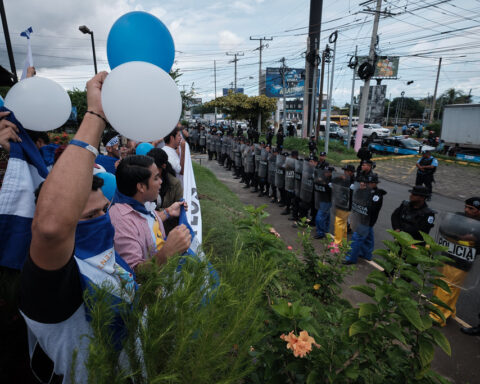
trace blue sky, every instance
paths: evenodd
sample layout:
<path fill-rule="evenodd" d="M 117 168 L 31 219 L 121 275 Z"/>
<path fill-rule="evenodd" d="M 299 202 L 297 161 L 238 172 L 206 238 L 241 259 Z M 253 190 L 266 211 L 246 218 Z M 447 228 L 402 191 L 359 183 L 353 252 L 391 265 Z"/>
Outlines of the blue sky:
<path fill-rule="evenodd" d="M 189 89 L 193 83 L 198 97 L 208 100 L 214 97 L 213 61 L 217 61 L 217 95 L 221 95 L 221 89 L 229 87 L 234 77 L 234 66 L 226 52 L 244 52 L 238 63 L 238 87 L 244 87 L 247 94 L 256 95 L 258 90 L 258 41 L 250 41 L 249 37 L 274 37 L 263 52 L 263 67 L 279 65 L 278 61 L 285 56 L 288 67 L 304 67 L 305 60 L 302 55 L 306 48 L 306 37 L 309 15 L 309 0 L 268 0 L 198 1 L 104 0 L 62 1 L 4 0 L 18 71 L 22 69 L 27 41 L 18 34 L 29 25 L 33 27 L 32 45 L 34 61 L 39 75 L 54 79 L 67 89 L 82 88 L 93 73 L 90 39 L 78 31 L 78 26 L 84 24 L 94 31 L 99 70 L 109 70 L 106 54 L 106 42 L 109 29 L 117 18 L 130 10 L 143 10 L 153 13 L 168 26 L 173 36 L 177 52 L 174 67 L 185 73 L 180 79 L 180 87 Z M 452 87 L 480 96 L 480 71 L 477 62 L 480 57 L 480 0 L 412 0 L 384 1 L 382 10 L 386 8 L 395 15 L 381 19 L 379 29 L 379 54 L 400 55 L 399 79 L 385 81 L 388 96 L 398 97 L 403 90 L 407 96 L 418 98 L 433 94 L 438 58 L 443 57 L 438 94 Z M 367 54 L 374 16 L 361 12 L 368 6 L 359 6 L 362 1 L 346 0 L 324 0 L 320 47 L 324 48 L 330 33 L 335 29 L 339 30 L 333 96 L 335 105 L 343 105 L 350 100 L 352 71 L 346 65 L 357 44 L 359 54 Z M 9 68 L 3 37 L 0 42 L 0 65 Z M 355 87 L 358 94 L 360 84 L 358 80 Z"/>

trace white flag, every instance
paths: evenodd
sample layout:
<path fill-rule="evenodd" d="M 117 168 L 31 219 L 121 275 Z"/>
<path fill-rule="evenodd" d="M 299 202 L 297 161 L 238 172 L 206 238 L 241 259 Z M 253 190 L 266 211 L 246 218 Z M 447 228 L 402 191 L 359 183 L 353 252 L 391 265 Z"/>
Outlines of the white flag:
<path fill-rule="evenodd" d="M 23 31 L 20 35 L 27 38 L 27 55 L 24 63 L 23 72 L 21 78 L 21 80 L 25 79 L 27 75 L 27 68 L 33 66 L 33 60 L 31 48 L 30 34 L 34 32 L 33 31 L 32 27 L 29 27 L 27 30 Z"/>
<path fill-rule="evenodd" d="M 197 192 L 196 183 L 191 158 L 190 149 L 188 143 L 185 144 L 185 157 L 183 181 L 184 200 L 188 203 L 187 218 L 200 244 L 202 241 L 202 225 L 201 210 Z"/>

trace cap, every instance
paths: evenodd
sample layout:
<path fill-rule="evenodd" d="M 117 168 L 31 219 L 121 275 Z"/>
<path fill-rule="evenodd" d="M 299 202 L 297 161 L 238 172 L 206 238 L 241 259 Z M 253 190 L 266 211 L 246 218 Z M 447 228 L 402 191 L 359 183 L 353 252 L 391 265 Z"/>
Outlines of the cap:
<path fill-rule="evenodd" d="M 309 138 L 315 138 L 315 135 L 313 134 L 309 136 L 311 137 Z"/>
<path fill-rule="evenodd" d="M 423 148 L 422 153 L 431 153 L 431 150 L 425 149 L 424 150 Z"/>
<path fill-rule="evenodd" d="M 428 190 L 425 186 L 417 185 L 408 191 L 413 195 L 421 196 L 425 197 L 429 197 L 430 196 L 430 192 Z"/>
<path fill-rule="evenodd" d="M 342 166 L 342 170 L 351 171 L 351 172 L 355 172 L 355 167 L 353 165 L 349 164 L 347 165 L 343 167 Z"/>
<path fill-rule="evenodd" d="M 312 152 L 308 158 L 309 162 L 310 160 L 317 161 L 318 161 L 317 155 L 316 157 Z"/>
<path fill-rule="evenodd" d="M 291 155 L 292 157 L 297 156 L 299 155 L 297 154 L 299 154 L 297 150 L 292 150 Z"/>
<path fill-rule="evenodd" d="M 370 174 L 366 177 L 366 182 L 369 183 L 379 183 L 378 174 L 374 173 Z"/>
<path fill-rule="evenodd" d="M 480 197 L 472 197 L 466 200 L 465 199 L 465 204 L 468 205 L 472 206 L 478 209 L 480 209 Z"/>
<path fill-rule="evenodd" d="M 368 164 L 373 165 L 373 161 L 369 160 L 364 160 L 360 163 L 363 164 Z"/>
<path fill-rule="evenodd" d="M 265 145 L 265 141 L 261 141 L 260 144 L 261 145 Z"/>
<path fill-rule="evenodd" d="M 321 152 L 320 151 L 319 156 L 326 156 L 327 155 L 326 152 Z"/>
<path fill-rule="evenodd" d="M 327 168 L 327 170 L 331 172 L 335 171 L 335 168 L 330 166 L 330 167 Z"/>

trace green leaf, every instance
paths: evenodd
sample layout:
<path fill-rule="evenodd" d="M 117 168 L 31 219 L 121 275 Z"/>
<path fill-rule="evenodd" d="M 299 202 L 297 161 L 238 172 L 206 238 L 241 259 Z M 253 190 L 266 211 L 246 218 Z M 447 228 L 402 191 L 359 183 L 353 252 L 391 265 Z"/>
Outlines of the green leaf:
<path fill-rule="evenodd" d="M 448 293 L 451 293 L 451 291 L 448 285 L 444 280 L 438 279 L 429 279 L 429 282 L 439 287 Z"/>
<path fill-rule="evenodd" d="M 378 309 L 376 305 L 371 303 L 364 303 L 359 305 L 359 317 L 362 317 L 367 316 L 371 314 L 379 312 L 378 311 Z"/>
<path fill-rule="evenodd" d="M 375 293 L 374 289 L 368 286 L 362 285 L 358 285 L 354 286 L 349 287 L 354 290 L 356 290 L 368 296 L 372 297 L 376 294 Z"/>
<path fill-rule="evenodd" d="M 378 255 L 384 257 L 387 255 L 388 255 L 389 251 L 385 249 L 377 249 L 373 251 L 374 256 L 375 255 Z"/>
<path fill-rule="evenodd" d="M 384 259 L 375 259 L 375 262 L 379 265 L 385 270 L 390 273 L 393 269 L 394 267 L 391 263 Z"/>
<path fill-rule="evenodd" d="M 352 380 L 356 380 L 358 377 L 360 373 L 359 369 L 355 367 L 351 366 L 347 368 L 345 372 L 346 377 Z"/>
<path fill-rule="evenodd" d="M 442 332 L 435 328 L 432 328 L 428 330 L 428 332 L 432 337 L 436 345 L 437 345 L 449 356 L 451 356 L 451 348 L 450 344 L 448 340 Z"/>
<path fill-rule="evenodd" d="M 287 302 L 284 301 L 277 304 L 274 304 L 271 306 L 274 311 L 279 315 L 283 317 L 291 318 L 291 312 L 290 308 L 287 303 Z"/>
<path fill-rule="evenodd" d="M 423 323 L 420 317 L 420 316 L 417 305 L 414 302 L 410 301 L 405 301 L 400 303 L 399 303 L 398 307 L 401 313 L 402 314 L 406 317 L 411 324 L 415 326 L 418 330 L 422 331 L 423 329 Z"/>
<path fill-rule="evenodd" d="M 434 349 L 433 345 L 430 340 L 422 336 L 420 336 L 418 341 L 419 345 L 419 356 L 422 367 L 426 367 L 427 366 L 432 362 L 434 355 Z"/>
<path fill-rule="evenodd" d="M 403 270 L 401 273 L 402 276 L 404 276 L 413 281 L 419 285 L 422 285 L 423 283 L 422 279 L 421 279 L 419 274 L 420 273 L 409 270 Z"/>
<path fill-rule="evenodd" d="M 392 324 L 386 325 L 384 329 L 391 335 L 401 342 L 405 344 L 406 344 L 405 338 L 404 337 L 402 333 L 401 327 L 397 324 L 393 323 Z"/>
<path fill-rule="evenodd" d="M 433 303 L 450 311 L 453 312 L 452 308 L 451 308 L 445 303 L 442 300 L 435 296 L 432 296 L 429 300 Z"/>
<path fill-rule="evenodd" d="M 306 384 L 314 384 L 319 382 L 319 380 L 318 373 L 315 371 L 311 371 L 308 376 L 306 382 Z"/>
<path fill-rule="evenodd" d="M 422 317 L 422 321 L 424 329 L 425 330 L 426 330 L 432 327 L 432 320 L 429 315 L 425 315 L 423 316 Z"/>
<path fill-rule="evenodd" d="M 367 333 L 371 328 L 371 326 L 361 320 L 359 320 L 351 325 L 349 329 L 349 336 L 353 336 L 357 334 L 363 333 Z"/>
<path fill-rule="evenodd" d="M 386 290 L 382 287 L 377 287 L 375 291 L 375 300 L 378 302 L 380 302 L 386 294 Z"/>
<path fill-rule="evenodd" d="M 437 307 L 429 303 L 426 303 L 424 306 L 432 312 L 440 317 L 444 323 L 446 320 L 446 319 L 442 311 Z"/>
<path fill-rule="evenodd" d="M 390 250 L 396 254 L 398 254 L 400 250 L 399 244 L 393 241 L 389 240 L 384 240 L 383 242 Z"/>

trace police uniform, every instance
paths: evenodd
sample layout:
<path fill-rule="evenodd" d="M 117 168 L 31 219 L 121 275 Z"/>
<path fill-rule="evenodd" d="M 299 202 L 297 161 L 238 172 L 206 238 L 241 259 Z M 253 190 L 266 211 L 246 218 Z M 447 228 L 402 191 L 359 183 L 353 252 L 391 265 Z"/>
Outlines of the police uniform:
<path fill-rule="evenodd" d="M 333 167 L 329 167 L 324 179 L 320 180 L 314 179 L 314 190 L 315 206 L 317 210 L 315 218 L 316 232 L 315 238 L 318 239 L 324 238 L 330 230 L 330 212 L 332 204 L 332 191 L 331 187 L 332 173 L 335 169 Z"/>
<path fill-rule="evenodd" d="M 352 172 L 352 176 L 344 175 L 333 180 L 332 184 L 334 188 L 338 188 L 339 191 L 334 202 L 335 204 L 335 214 L 334 235 L 335 243 L 340 244 L 344 239 L 347 240 L 348 232 L 348 219 L 350 214 L 352 202 L 353 188 L 355 180 L 354 173 L 356 168 L 352 165 L 347 165 L 341 169 Z"/>
<path fill-rule="evenodd" d="M 356 264 L 358 257 L 368 260 L 372 260 L 372 254 L 374 247 L 374 232 L 373 228 L 376 222 L 383 203 L 383 197 L 387 192 L 376 187 L 369 189 L 368 209 L 362 212 L 366 217 L 366 221 L 364 225 L 360 225 L 354 232 L 352 238 L 351 249 L 348 253 L 344 262 L 346 264 Z M 378 183 L 378 174 L 373 174 L 368 176 L 365 180 L 368 183 Z M 352 206 L 352 210 L 359 212 L 364 207 L 356 207 L 354 203 Z"/>
<path fill-rule="evenodd" d="M 423 156 L 416 162 L 420 166 L 432 166 L 435 168 L 423 169 L 425 170 L 418 169 L 416 179 L 415 185 L 425 185 L 431 195 L 432 191 L 432 184 L 434 181 L 434 174 L 438 166 L 438 162 L 431 154 L 428 158 Z"/>
<path fill-rule="evenodd" d="M 414 208 L 410 201 L 403 201 L 401 205 L 393 212 L 391 217 L 392 229 L 403 231 L 410 234 L 415 240 L 423 241 L 420 231 L 428 234 L 434 225 L 435 217 L 435 211 L 429 208 L 425 202 L 420 208 Z M 412 189 L 408 191 L 414 195 L 426 197 L 430 195 L 426 187 L 420 186 L 416 186 Z"/>

